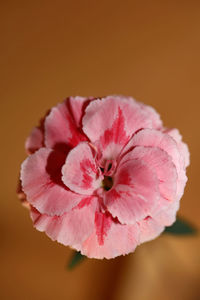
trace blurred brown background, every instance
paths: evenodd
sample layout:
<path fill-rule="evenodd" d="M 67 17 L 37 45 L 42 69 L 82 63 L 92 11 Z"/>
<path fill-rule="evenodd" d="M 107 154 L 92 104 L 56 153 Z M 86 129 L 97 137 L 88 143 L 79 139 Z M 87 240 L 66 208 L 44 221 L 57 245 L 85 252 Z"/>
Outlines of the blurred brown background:
<path fill-rule="evenodd" d="M 1 114 L 1 202 L 0 223 L 1 241 L 0 268 L 1 272 L 0 285 L 0 299 L 36 300 L 67 299 L 151 300 L 195 300 L 200 299 L 200 237 L 180 237 L 162 236 L 156 240 L 138 247 L 134 254 L 108 261 L 87 260 L 74 271 L 66 271 L 64 267 L 71 254 L 69 249 L 50 240 L 45 234 L 37 232 L 33 227 L 26 210 L 21 207 L 15 194 L 15 188 L 20 165 L 25 157 L 24 141 L 29 132 L 46 110 L 69 95 L 96 96 L 111 94 L 120 94 L 131 95 L 137 99 L 153 106 L 159 111 L 166 126 L 179 128 L 190 148 L 191 154 L 191 165 L 188 171 L 189 180 L 181 204 L 180 214 L 200 228 L 199 174 L 200 170 L 200 137 L 199 133 L 200 109 L 200 1 L 120 1 L 116 0 L 86 1 L 77 0 L 71 1 L 19 1 L 0 0 L 0 32 L 1 46 L 0 50 Z"/>

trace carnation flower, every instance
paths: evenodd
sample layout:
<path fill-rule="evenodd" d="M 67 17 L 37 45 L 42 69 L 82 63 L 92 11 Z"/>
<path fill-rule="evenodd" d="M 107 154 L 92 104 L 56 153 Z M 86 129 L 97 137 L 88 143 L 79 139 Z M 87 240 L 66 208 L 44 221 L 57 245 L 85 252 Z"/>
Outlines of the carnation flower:
<path fill-rule="evenodd" d="M 177 212 L 187 179 L 185 170 L 189 163 L 189 152 L 186 144 L 182 142 L 178 129 L 168 129 L 164 127 L 157 112 L 151 107 L 136 101 L 130 97 L 118 96 L 109 96 L 102 98 L 69 97 L 62 103 L 51 109 L 38 126 L 33 129 L 26 142 L 26 149 L 29 155 L 22 165 L 21 170 L 21 182 L 22 188 L 18 189 L 20 197 L 29 209 L 34 226 L 40 231 L 44 231 L 50 238 L 70 247 L 91 258 L 112 258 L 133 252 L 137 245 L 155 238 L 160 235 L 163 230 L 175 222 Z"/>

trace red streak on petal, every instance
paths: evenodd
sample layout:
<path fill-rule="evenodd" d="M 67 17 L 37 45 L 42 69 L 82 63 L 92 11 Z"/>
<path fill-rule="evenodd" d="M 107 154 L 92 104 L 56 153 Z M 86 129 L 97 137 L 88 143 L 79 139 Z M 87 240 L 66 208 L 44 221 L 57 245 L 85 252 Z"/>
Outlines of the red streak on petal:
<path fill-rule="evenodd" d="M 123 114 L 121 109 L 119 106 L 118 111 L 118 115 L 113 124 L 111 128 L 106 130 L 104 133 L 104 135 L 100 137 L 100 140 L 103 147 L 104 148 L 113 141 L 115 144 L 119 144 L 123 145 L 127 142 L 128 138 L 126 135 L 125 126 L 125 122 Z"/>
<path fill-rule="evenodd" d="M 120 176 L 117 177 L 119 177 L 117 181 L 118 184 L 123 184 L 128 185 L 133 187 L 131 178 L 130 174 L 131 173 L 124 169 L 120 171 Z"/>
<path fill-rule="evenodd" d="M 96 232 L 99 245 L 103 245 L 104 243 L 104 239 L 107 234 L 108 231 L 111 225 L 111 221 L 112 223 L 110 216 L 105 213 L 97 212 L 95 214 L 95 218 Z"/>
<path fill-rule="evenodd" d="M 88 187 L 89 189 L 92 185 L 92 181 L 93 181 L 91 176 L 90 176 L 87 174 L 83 174 L 83 177 L 82 186 L 87 189 Z"/>
<path fill-rule="evenodd" d="M 70 138 L 68 138 L 68 143 L 74 147 L 80 143 L 82 141 L 86 141 L 87 139 L 87 137 L 82 133 L 81 133 L 74 123 L 74 122 L 71 116 L 69 114 L 67 117 L 68 120 L 69 130 L 71 133 L 72 137 Z"/>
<path fill-rule="evenodd" d="M 84 207 L 84 206 L 88 206 L 91 202 L 92 197 L 87 197 L 83 199 L 82 199 L 78 205 L 77 207 L 80 209 Z"/>
<path fill-rule="evenodd" d="M 115 189 L 111 189 L 108 193 L 109 193 L 109 201 L 115 202 L 114 201 L 114 200 L 121 197 L 120 193 L 118 193 Z"/>
<path fill-rule="evenodd" d="M 93 177 L 88 174 L 93 173 L 97 173 L 97 170 L 95 164 L 93 163 L 88 159 L 84 159 L 81 163 L 80 161 L 80 168 L 83 174 L 82 187 L 87 188 L 85 189 L 91 188 L 93 180 Z"/>

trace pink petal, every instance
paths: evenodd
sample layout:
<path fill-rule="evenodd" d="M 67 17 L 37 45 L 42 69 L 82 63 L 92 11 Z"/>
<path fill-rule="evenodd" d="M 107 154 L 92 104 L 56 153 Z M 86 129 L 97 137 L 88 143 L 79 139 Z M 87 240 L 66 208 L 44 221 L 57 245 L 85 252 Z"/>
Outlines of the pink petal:
<path fill-rule="evenodd" d="M 168 135 L 163 133 L 160 131 L 153 129 L 143 129 L 138 132 L 131 138 L 129 142 L 123 150 L 123 153 L 130 151 L 133 147 L 137 146 L 156 147 L 157 147 L 163 150 L 168 153 L 168 155 L 172 157 L 172 160 L 177 168 L 180 169 L 180 156 L 179 151 L 178 151 L 176 142 Z"/>
<path fill-rule="evenodd" d="M 25 144 L 25 148 L 28 154 L 32 154 L 36 151 L 43 147 L 44 147 L 44 123 L 46 118 L 50 112 L 51 111 L 47 111 L 44 117 L 40 119 L 39 126 L 33 128 L 29 136 L 26 140 Z"/>
<path fill-rule="evenodd" d="M 145 111 L 148 115 L 152 122 L 152 128 L 157 129 L 161 129 L 163 126 L 162 122 L 160 118 L 160 116 L 153 107 L 147 105 L 140 102 L 137 102 L 140 106 L 141 109 Z"/>
<path fill-rule="evenodd" d="M 169 157 L 170 155 L 172 159 L 172 161 L 176 167 L 178 176 L 177 185 L 177 199 L 180 199 L 182 197 L 184 189 L 187 179 L 186 175 L 181 163 L 181 155 L 178 148 L 177 144 L 173 138 L 167 134 L 153 129 L 145 129 L 136 133 L 128 143 L 123 150 L 123 154 L 129 151 L 135 147 L 136 146 L 142 146 L 157 147 L 163 150 L 168 153 Z"/>
<path fill-rule="evenodd" d="M 71 114 L 72 115 L 76 125 L 78 128 L 81 127 L 82 118 L 84 113 L 84 111 L 87 106 L 92 99 L 95 99 L 92 97 L 87 98 L 83 97 L 77 96 L 75 97 L 69 97 L 68 102 L 68 109 L 70 110 Z"/>
<path fill-rule="evenodd" d="M 179 209 L 180 205 L 180 201 L 178 200 L 175 201 L 169 204 L 167 208 L 165 207 L 156 214 L 155 213 L 154 219 L 159 223 L 165 226 L 171 226 L 176 220 L 176 216 L 177 212 Z"/>
<path fill-rule="evenodd" d="M 50 113 L 47 117 L 45 121 L 45 145 L 50 148 L 67 151 L 75 146 L 81 141 L 88 140 L 82 132 L 80 128 L 78 128 L 76 123 L 78 120 L 78 116 L 73 116 L 73 115 L 69 107 L 69 105 L 72 101 L 69 103 L 68 99 L 62 103 L 53 108 Z M 78 111 L 80 111 L 80 107 L 84 102 L 77 101 L 78 104 Z M 76 101 L 75 97 L 73 101 Z"/>
<path fill-rule="evenodd" d="M 26 140 L 25 144 L 25 148 L 28 154 L 31 154 L 38 150 L 39 148 L 43 147 L 44 143 L 44 135 L 43 131 L 40 127 L 36 127 L 34 128 L 33 128 L 29 136 Z"/>
<path fill-rule="evenodd" d="M 71 211 L 60 216 L 49 216 L 45 214 L 40 214 L 36 209 L 32 208 L 31 213 L 31 217 L 34 223 L 34 227 L 38 230 L 46 233 L 52 240 L 57 240 L 58 242 L 67 246 L 70 246 L 78 251 L 82 251 L 82 244 L 92 233 L 94 229 L 94 217 L 96 208 L 97 200 L 95 197 L 90 197 L 90 201 L 85 205 L 81 207 L 78 206 Z"/>
<path fill-rule="evenodd" d="M 150 217 L 148 217 L 143 220 L 139 222 L 140 232 L 140 243 L 143 243 L 154 239 L 160 235 L 163 231 L 165 228 L 164 226 L 159 224 L 157 221 Z"/>
<path fill-rule="evenodd" d="M 95 218 L 96 232 L 97 238 L 99 245 L 103 245 L 104 243 L 105 237 L 106 237 L 109 230 L 113 221 L 112 217 L 107 213 L 104 213 L 96 211 Z"/>
<path fill-rule="evenodd" d="M 110 96 L 105 98 L 92 101 L 87 107 L 83 119 L 83 130 L 89 138 L 91 142 L 95 144 L 103 154 L 102 160 L 105 159 L 115 159 L 125 144 L 129 140 L 133 133 L 142 128 L 153 128 L 153 122 L 151 118 L 152 113 L 149 116 L 149 110 L 141 109 L 140 105 L 131 98 L 128 98 L 116 96 Z"/>
<path fill-rule="evenodd" d="M 75 206 L 82 200 L 83 196 L 78 195 L 72 192 L 68 189 L 64 185 L 61 180 L 61 168 L 64 163 L 65 159 L 64 153 L 54 151 L 50 149 L 42 148 L 31 155 L 23 162 L 21 170 L 21 176 L 22 186 L 23 190 L 27 197 L 27 201 L 33 205 L 40 213 L 45 213 L 51 215 L 59 215 L 70 210 Z"/>
<path fill-rule="evenodd" d="M 179 160 L 175 161 L 175 158 L 173 161 L 177 168 L 178 177 L 177 182 L 177 200 L 180 200 L 184 193 L 184 189 L 187 181 L 187 178 L 185 169 L 189 164 L 189 152 L 188 148 L 186 144 L 182 142 L 182 137 L 177 129 L 174 129 L 170 130 L 166 130 L 167 135 L 171 137 L 174 141 L 178 150 L 179 154 Z"/>
<path fill-rule="evenodd" d="M 183 167 L 188 167 L 190 163 L 190 155 L 189 150 L 187 144 L 186 144 L 182 141 L 182 137 L 178 129 L 169 129 L 165 131 L 165 132 L 173 138 L 176 142 L 182 158 L 183 159 L 182 162 Z"/>
<path fill-rule="evenodd" d="M 71 190 L 76 192 L 80 194 L 84 194 L 89 195 L 93 193 L 93 191 L 101 186 L 102 176 L 99 176 L 99 170 L 96 164 L 93 151 L 89 144 L 85 142 L 80 143 L 80 144 L 70 151 L 66 159 L 66 161 L 62 168 L 62 179 L 66 186 L 70 188 Z"/>
<path fill-rule="evenodd" d="M 105 204 L 107 208 L 113 217 L 117 217 L 122 224 L 133 224 L 137 221 L 139 221 L 152 213 L 155 207 L 159 200 L 158 180 L 153 170 L 146 165 L 142 160 L 131 160 L 119 165 L 117 172 L 114 178 L 114 184 L 111 190 L 105 193 Z"/>
<path fill-rule="evenodd" d="M 174 200 L 176 196 L 177 178 L 177 173 L 176 168 L 171 158 L 165 151 L 161 149 L 156 147 L 152 147 L 136 146 L 133 150 L 129 152 L 121 159 L 120 164 L 121 164 L 129 160 L 136 159 L 144 161 L 148 166 L 151 169 L 155 171 L 159 180 L 159 188 L 161 195 L 165 198 L 165 202 L 167 200 L 172 201 Z"/>
<path fill-rule="evenodd" d="M 134 251 L 136 247 L 139 243 L 139 228 L 137 224 L 131 225 L 123 225 L 116 221 L 114 221 L 112 217 L 108 214 L 104 214 L 100 213 L 96 219 L 98 219 L 98 227 L 93 232 L 85 241 L 82 246 L 81 253 L 91 258 L 103 259 L 104 258 L 110 259 L 120 255 L 124 255 Z M 103 236 L 103 243 L 102 240 L 102 234 Z"/>

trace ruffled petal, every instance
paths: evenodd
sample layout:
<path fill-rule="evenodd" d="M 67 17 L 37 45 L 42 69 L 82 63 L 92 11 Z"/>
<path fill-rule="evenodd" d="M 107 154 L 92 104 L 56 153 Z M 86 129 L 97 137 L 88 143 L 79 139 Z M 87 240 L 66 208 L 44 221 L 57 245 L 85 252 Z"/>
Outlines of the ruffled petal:
<path fill-rule="evenodd" d="M 78 108 L 77 113 L 74 117 L 73 110 L 71 112 L 70 104 L 72 103 L 72 99 L 70 103 L 67 98 L 67 100 L 53 108 L 50 113 L 47 117 L 45 121 L 45 145 L 50 148 L 64 151 L 68 151 L 72 148 L 76 146 L 79 142 L 87 140 L 86 136 L 83 134 L 81 129 L 77 127 L 77 122 L 79 122 L 81 117 L 79 114 L 81 112 L 82 114 L 81 108 L 81 104 L 83 108 L 84 101 L 79 99 L 73 98 L 73 102 L 78 102 Z M 74 108 L 75 103 L 73 103 Z"/>
<path fill-rule="evenodd" d="M 43 147 L 44 143 L 44 133 L 42 129 L 43 128 L 38 127 L 34 127 L 36 128 L 33 128 L 30 134 L 26 140 L 25 144 L 25 148 L 28 154 L 32 154 L 33 153 L 42 147 Z"/>
<path fill-rule="evenodd" d="M 97 213 L 95 218 L 95 222 L 96 228 L 93 232 L 85 241 L 82 246 L 81 253 L 91 258 L 95 258 L 99 259 L 108 258 L 106 259 L 114 258 L 120 255 L 124 255 L 134 251 L 136 247 L 139 243 L 139 227 L 137 223 L 133 225 L 121 225 L 118 221 L 114 220 L 110 214 L 104 213 Z"/>
<path fill-rule="evenodd" d="M 177 200 L 178 199 L 179 199 L 183 196 L 184 192 L 184 189 L 187 181 L 186 170 L 185 172 L 186 167 L 188 167 L 190 163 L 190 155 L 189 150 L 187 144 L 186 144 L 182 141 L 182 137 L 179 131 L 180 130 L 173 128 L 175 129 L 168 129 L 164 131 L 166 133 L 173 138 L 177 145 L 180 155 L 180 167 L 178 177 Z"/>
<path fill-rule="evenodd" d="M 87 106 L 83 120 L 83 130 L 90 140 L 93 143 L 97 146 L 99 150 L 102 154 L 101 160 L 103 161 L 106 159 L 115 159 L 123 147 L 128 141 L 132 135 L 132 134 L 142 128 L 152 128 L 154 123 L 150 116 L 153 115 L 153 111 L 149 116 L 149 110 L 141 109 L 140 105 L 131 98 L 115 96 L 111 96 L 93 101 Z"/>
<path fill-rule="evenodd" d="M 68 108 L 70 111 L 71 115 L 73 118 L 77 127 L 80 128 L 82 124 L 82 119 L 84 112 L 84 111 L 87 106 L 94 98 L 92 97 L 84 98 L 86 97 L 75 96 L 77 97 L 69 97 L 68 102 Z"/>
<path fill-rule="evenodd" d="M 100 171 L 96 164 L 93 151 L 94 151 L 87 142 L 83 142 L 70 151 L 66 159 L 66 161 L 62 168 L 62 175 L 63 173 L 62 179 L 65 185 L 73 191 L 80 194 L 84 194 L 89 195 L 93 193 L 93 191 L 101 186 L 101 182 L 103 178 L 100 174 Z"/>
<path fill-rule="evenodd" d="M 168 205 L 167 207 L 163 207 L 161 211 L 160 209 L 158 213 L 154 215 L 154 219 L 160 224 L 164 225 L 165 226 L 171 226 L 176 220 L 176 216 L 177 212 L 179 209 L 180 205 L 180 201 L 178 200 L 176 200 Z"/>
<path fill-rule="evenodd" d="M 84 197 L 71 192 L 67 187 L 65 187 L 61 180 L 61 168 L 64 163 L 66 157 L 63 153 L 46 148 L 42 148 L 31 155 L 23 162 L 21 170 L 21 176 L 22 186 L 23 190 L 27 197 L 27 201 L 31 204 L 41 213 L 52 215 L 59 215 L 70 210 L 80 202 Z"/>
<path fill-rule="evenodd" d="M 178 176 L 177 185 L 177 199 L 181 198 L 183 194 L 185 185 L 187 181 L 187 178 L 185 172 L 185 167 L 184 169 L 181 162 L 182 160 L 181 155 L 179 151 L 178 146 L 176 142 L 172 137 L 165 133 L 152 129 L 143 129 L 135 134 L 130 140 L 123 150 L 123 154 L 124 153 L 131 151 L 135 146 L 142 146 L 157 147 L 163 150 L 168 153 L 169 157 L 170 155 L 172 159 L 172 161 L 176 167 L 177 172 Z"/>
<path fill-rule="evenodd" d="M 129 152 L 131 150 L 136 146 L 137 146 L 158 147 L 168 153 L 168 155 L 172 157 L 172 160 L 177 168 L 178 169 L 180 169 L 180 154 L 178 150 L 176 142 L 168 135 L 157 130 L 153 129 L 143 129 L 136 133 L 130 140 L 126 146 L 123 150 L 123 153 Z"/>
<path fill-rule="evenodd" d="M 162 233 L 165 228 L 164 226 L 159 223 L 154 219 L 150 217 L 148 217 L 143 220 L 139 222 L 140 234 L 140 243 L 143 243 L 154 239 L 157 237 Z"/>
<path fill-rule="evenodd" d="M 163 124 L 160 118 L 160 116 L 156 110 L 152 107 L 142 103 L 143 102 L 136 102 L 140 105 L 140 109 L 145 111 L 148 115 L 152 122 L 152 128 L 159 130 L 163 128 Z"/>
<path fill-rule="evenodd" d="M 50 110 L 48 110 L 44 116 L 45 117 L 41 118 L 38 126 L 33 128 L 30 134 L 26 140 L 25 145 L 26 152 L 29 154 L 33 154 L 36 151 L 43 147 L 44 147 L 44 123 L 46 118 L 50 112 Z"/>
<path fill-rule="evenodd" d="M 176 168 L 171 158 L 165 151 L 161 149 L 156 147 L 151 147 L 137 146 L 121 158 L 120 164 L 133 159 L 136 159 L 144 161 L 150 169 L 155 170 L 157 177 L 159 181 L 159 188 L 161 196 L 165 198 L 165 200 L 171 201 L 175 200 L 176 195 L 177 181 L 177 173 Z"/>
<path fill-rule="evenodd" d="M 96 197 L 88 197 L 88 201 L 83 205 L 79 205 L 71 211 L 60 216 L 51 216 L 44 214 L 42 214 L 32 207 L 31 212 L 31 217 L 34 223 L 34 227 L 38 230 L 46 233 L 52 240 L 56 240 L 60 243 L 64 245 L 72 247 L 78 251 L 82 251 L 82 243 L 91 235 L 94 230 L 94 217 L 96 209 L 97 201 Z"/>
<path fill-rule="evenodd" d="M 190 163 L 190 155 L 189 150 L 187 144 L 186 144 L 182 141 L 182 137 L 179 131 L 180 130 L 173 128 L 175 129 L 169 129 L 165 131 L 165 132 L 173 138 L 176 142 L 182 158 L 182 166 L 184 167 L 188 167 Z"/>
<path fill-rule="evenodd" d="M 153 170 L 146 165 L 142 160 L 131 160 L 119 165 L 118 169 L 115 175 L 114 182 L 112 189 L 105 193 L 105 205 L 113 217 L 117 217 L 122 224 L 132 224 L 143 219 L 149 215 L 154 211 L 155 206 L 158 202 L 160 197 L 158 185 L 159 184 L 158 179 L 155 174 Z"/>

